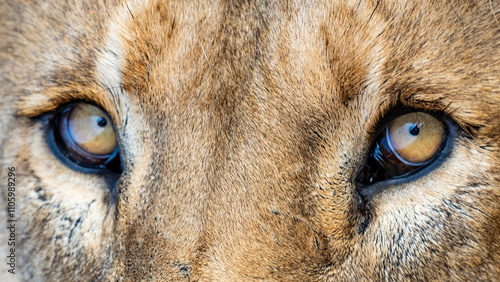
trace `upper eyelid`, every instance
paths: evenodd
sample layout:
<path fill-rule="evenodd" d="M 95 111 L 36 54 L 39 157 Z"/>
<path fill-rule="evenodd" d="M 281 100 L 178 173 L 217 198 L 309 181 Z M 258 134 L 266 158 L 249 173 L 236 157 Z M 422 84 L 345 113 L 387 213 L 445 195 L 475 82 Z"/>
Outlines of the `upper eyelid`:
<path fill-rule="evenodd" d="M 59 87 L 46 89 L 43 93 L 36 93 L 32 94 L 28 97 L 21 99 L 16 110 L 16 114 L 21 117 L 31 118 L 35 118 L 51 112 L 56 112 L 60 109 L 70 104 L 81 102 L 95 105 L 107 113 L 110 117 L 112 121 L 116 124 L 120 121 L 119 106 L 113 101 L 118 101 L 115 96 L 117 95 L 114 90 L 100 88 L 96 89 L 91 88 L 80 91 L 64 89 L 59 89 Z M 119 86 L 117 89 L 121 89 Z"/>
<path fill-rule="evenodd" d="M 447 112 L 443 111 L 442 105 L 437 102 L 434 108 L 429 108 L 427 104 L 427 107 L 419 106 L 418 107 L 419 103 L 415 103 L 415 105 L 398 104 L 398 105 L 391 107 L 387 110 L 383 111 L 379 118 L 366 129 L 367 133 L 373 138 L 379 134 L 391 121 L 399 116 L 413 112 L 424 112 L 433 116 L 441 118 L 445 115 L 450 116 Z"/>
<path fill-rule="evenodd" d="M 92 100 L 83 100 L 78 100 L 58 101 L 58 103 L 54 103 L 51 107 L 43 110 L 37 109 L 36 114 L 26 116 L 29 118 L 35 119 L 44 116 L 53 116 L 59 114 L 67 109 L 73 105 L 80 103 L 83 103 L 95 106 L 97 107 L 106 114 L 112 123 L 113 126 L 116 130 L 116 121 L 107 110 Z"/>

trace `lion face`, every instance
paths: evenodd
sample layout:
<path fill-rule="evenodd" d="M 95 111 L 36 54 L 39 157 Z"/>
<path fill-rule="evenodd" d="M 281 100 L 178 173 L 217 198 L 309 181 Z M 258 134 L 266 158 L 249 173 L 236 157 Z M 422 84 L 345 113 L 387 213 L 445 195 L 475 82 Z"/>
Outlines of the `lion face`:
<path fill-rule="evenodd" d="M 3 218 L 15 218 L 15 231 L 3 230 L 4 243 L 14 234 L 13 246 L 2 243 L 2 257 L 15 253 L 15 266 L 3 264 L 8 278 L 52 280 L 286 280 L 354 281 L 373 280 L 497 280 L 500 276 L 500 109 L 500 7 L 498 1 L 298 1 L 285 3 L 226 1 L 49 1 L 37 2 L 18 0 L 0 4 L 0 96 L 0 147 Z M 6 272 L 14 267 L 16 274 Z"/>

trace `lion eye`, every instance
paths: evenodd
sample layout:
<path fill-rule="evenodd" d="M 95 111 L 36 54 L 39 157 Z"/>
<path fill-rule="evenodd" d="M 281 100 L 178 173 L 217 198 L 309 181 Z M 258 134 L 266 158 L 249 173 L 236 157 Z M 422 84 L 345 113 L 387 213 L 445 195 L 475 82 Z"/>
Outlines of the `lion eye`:
<path fill-rule="evenodd" d="M 414 112 L 402 115 L 392 120 L 382 131 L 377 138 L 375 144 L 371 150 L 367 164 L 367 171 L 364 176 L 364 183 L 371 183 L 390 178 L 394 178 L 407 176 L 415 172 L 424 167 L 433 161 L 442 149 L 445 138 L 445 124 L 432 115 L 424 112 Z"/>
<path fill-rule="evenodd" d="M 387 143 L 394 154 L 400 162 L 410 165 L 415 166 L 423 165 L 433 157 L 440 147 L 444 138 L 444 124 L 429 114 L 417 112 L 401 116 L 392 121 L 386 129 L 385 135 L 387 139 Z"/>
<path fill-rule="evenodd" d="M 117 140 L 112 122 L 107 114 L 99 108 L 93 105 L 82 103 L 77 103 L 66 108 L 55 116 L 54 134 L 54 138 L 58 148 L 67 159 L 81 166 L 93 168 L 109 168 L 107 164 L 116 163 L 118 151 Z"/>

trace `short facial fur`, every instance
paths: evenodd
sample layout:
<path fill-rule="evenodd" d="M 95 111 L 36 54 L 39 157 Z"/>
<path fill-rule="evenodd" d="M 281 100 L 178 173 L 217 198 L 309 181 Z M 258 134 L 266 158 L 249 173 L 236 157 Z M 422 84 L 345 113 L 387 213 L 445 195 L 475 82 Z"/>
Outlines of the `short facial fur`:
<path fill-rule="evenodd" d="M 288 281 L 471 280 L 500 280 L 500 5 L 499 1 L 395 1 L 191 1 L 129 0 L 60 1 L 0 0 L 0 149 L 2 194 L 0 206 L 5 212 L 8 167 L 16 167 L 17 243 L 18 268 L 15 277 L 24 280 L 114 281 L 163 280 L 221 281 L 278 280 Z M 446 114 L 458 125 L 450 153 L 434 166 L 408 180 L 379 182 L 380 191 L 370 196 L 368 208 L 360 199 L 358 179 L 381 121 L 397 106 Z M 70 168 L 54 156 L 46 141 L 47 129 L 40 117 L 74 101 L 92 102 L 108 112 L 116 129 L 125 170 L 117 182 Z M 6 247 L 2 239 L 2 258 Z"/>

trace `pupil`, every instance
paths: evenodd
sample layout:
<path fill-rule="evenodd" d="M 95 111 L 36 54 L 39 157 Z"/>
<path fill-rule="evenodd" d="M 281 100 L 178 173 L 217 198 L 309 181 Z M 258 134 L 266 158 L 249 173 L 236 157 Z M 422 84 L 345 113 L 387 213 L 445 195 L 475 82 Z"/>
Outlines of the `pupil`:
<path fill-rule="evenodd" d="M 103 127 L 105 127 L 107 124 L 107 120 L 105 118 L 99 117 L 98 121 L 97 122 L 98 126 Z"/>
<path fill-rule="evenodd" d="M 412 125 L 410 128 L 409 133 L 414 136 L 417 136 L 418 135 L 420 130 L 419 129 L 418 125 Z"/>

